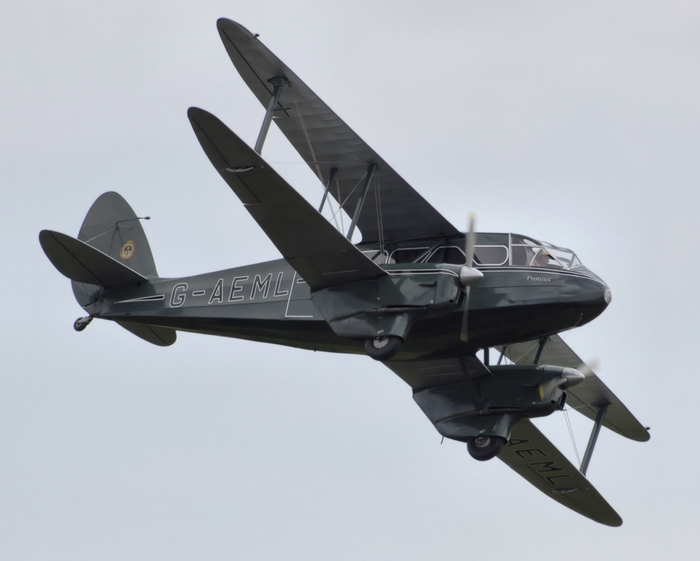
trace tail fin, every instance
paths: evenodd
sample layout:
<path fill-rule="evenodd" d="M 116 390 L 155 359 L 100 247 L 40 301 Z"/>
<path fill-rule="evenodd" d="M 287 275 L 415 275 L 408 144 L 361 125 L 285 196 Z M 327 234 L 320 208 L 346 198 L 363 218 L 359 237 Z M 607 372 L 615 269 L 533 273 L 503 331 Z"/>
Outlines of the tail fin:
<path fill-rule="evenodd" d="M 106 192 L 93 203 L 83 223 L 77 239 L 57 232 L 43 230 L 39 237 L 43 249 L 48 258 L 61 273 L 72 280 L 73 291 L 78 303 L 92 315 L 91 305 L 98 301 L 103 290 L 138 285 L 157 275 L 154 260 L 144 231 L 137 216 L 125 200 L 116 192 Z M 126 321 L 116 321 L 120 325 L 140 338 L 159 346 L 170 346 L 176 341 L 176 330 Z"/>
<path fill-rule="evenodd" d="M 127 266 L 145 277 L 156 277 L 157 273 L 150 247 L 139 219 L 130 206 L 122 196 L 115 192 L 107 192 L 100 196 L 93 204 L 87 214 L 79 232 L 78 239 Z"/>
<path fill-rule="evenodd" d="M 73 291 L 77 301 L 84 308 L 98 300 L 102 289 L 144 281 L 148 278 L 157 276 L 155 265 L 149 245 L 139 219 L 124 198 L 114 192 L 108 192 L 98 197 L 86 215 L 78 236 L 78 240 L 57 232 L 41 231 L 40 242 L 47 256 L 61 273 L 73 280 Z"/>
<path fill-rule="evenodd" d="M 78 239 L 123 264 L 145 277 L 157 277 L 157 271 L 149 244 L 139 218 L 124 198 L 116 192 L 106 192 L 97 198 L 89 210 L 79 231 Z M 99 298 L 99 289 L 94 285 L 73 281 L 73 291 L 77 301 L 84 307 Z"/>

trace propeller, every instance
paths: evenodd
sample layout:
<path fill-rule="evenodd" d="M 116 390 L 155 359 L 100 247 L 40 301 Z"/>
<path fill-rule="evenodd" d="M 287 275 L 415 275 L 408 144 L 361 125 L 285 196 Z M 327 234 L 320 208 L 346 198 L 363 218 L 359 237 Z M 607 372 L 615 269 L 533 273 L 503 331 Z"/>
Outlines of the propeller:
<path fill-rule="evenodd" d="M 599 357 L 596 357 L 589 361 L 590 365 L 586 362 L 582 362 L 577 368 L 578 371 L 582 373 L 586 377 L 588 377 L 595 374 L 594 370 L 600 370 L 601 366 Z"/>
<path fill-rule="evenodd" d="M 472 267 L 473 263 L 475 241 L 476 237 L 475 230 L 476 214 L 470 213 L 468 229 L 465 239 L 465 246 L 466 264 L 460 271 L 460 281 L 464 288 L 465 294 L 462 311 L 462 321 L 460 333 L 461 341 L 468 342 L 468 310 L 471 285 L 475 284 L 483 278 L 483 274 L 478 270 Z"/>
<path fill-rule="evenodd" d="M 540 385 L 539 390 L 541 400 L 546 395 L 557 387 L 561 387 L 565 389 L 573 387 L 579 384 L 589 377 L 595 374 L 593 369 L 600 370 L 600 359 L 597 357 L 589 361 L 591 365 L 582 361 L 575 369 L 568 367 L 563 369 L 562 377 L 552 379 Z"/>
<path fill-rule="evenodd" d="M 556 388 L 560 387 L 564 389 L 573 387 L 584 381 L 586 375 L 580 371 L 580 370 L 568 367 L 564 367 L 560 377 L 553 378 L 539 386 L 540 399 L 542 399 Z M 545 369 L 550 368 L 545 365 Z"/>

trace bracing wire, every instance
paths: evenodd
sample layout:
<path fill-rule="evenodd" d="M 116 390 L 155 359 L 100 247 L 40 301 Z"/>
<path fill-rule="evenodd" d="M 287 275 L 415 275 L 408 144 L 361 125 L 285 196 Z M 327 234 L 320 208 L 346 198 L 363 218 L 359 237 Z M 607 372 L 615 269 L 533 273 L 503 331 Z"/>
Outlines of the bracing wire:
<path fill-rule="evenodd" d="M 564 414 L 569 433 L 572 443 L 577 460 L 578 464 L 581 465 L 581 461 L 574 436 L 572 428 L 568 414 L 568 407 L 564 407 Z"/>
<path fill-rule="evenodd" d="M 339 212 L 344 209 L 344 205 L 355 191 L 362 181 L 367 174 L 366 171 L 361 177 L 347 196 L 340 203 L 341 199 L 340 188 L 339 183 L 337 183 L 338 189 L 338 196 L 339 206 L 333 215 L 333 218 Z M 341 215 L 341 225 L 342 223 L 342 213 Z"/>
<path fill-rule="evenodd" d="M 336 184 L 338 196 L 338 210 L 333 214 L 334 220 L 336 215 L 336 214 L 341 211 L 343 207 L 343 203 L 340 202 L 341 200 L 340 188 L 339 181 L 336 181 Z M 341 228 L 340 230 L 342 234 L 345 231 L 343 221 L 343 213 L 340 213 L 340 219 Z"/>
<path fill-rule="evenodd" d="M 318 162 L 306 127 L 303 118 L 302 113 L 299 111 L 298 102 L 296 99 L 294 102 L 296 111 L 299 118 L 300 122 L 307 144 L 309 150 L 315 167 L 317 176 L 323 185 L 323 179 L 320 167 Z"/>

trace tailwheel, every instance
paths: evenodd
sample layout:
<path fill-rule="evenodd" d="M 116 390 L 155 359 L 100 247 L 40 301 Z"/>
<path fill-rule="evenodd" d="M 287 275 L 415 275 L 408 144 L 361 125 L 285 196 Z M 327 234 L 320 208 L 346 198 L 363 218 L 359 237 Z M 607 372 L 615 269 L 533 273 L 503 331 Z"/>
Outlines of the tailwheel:
<path fill-rule="evenodd" d="M 368 355 L 372 358 L 379 361 L 385 361 L 390 359 L 397 353 L 401 346 L 403 341 L 400 337 L 394 336 L 385 336 L 366 340 L 365 343 L 365 349 Z"/>
<path fill-rule="evenodd" d="M 475 459 L 479 461 L 487 461 L 498 455 L 505 443 L 505 439 L 497 436 L 487 435 L 480 435 L 476 437 L 472 437 L 467 440 L 467 448 L 470 455 Z"/>

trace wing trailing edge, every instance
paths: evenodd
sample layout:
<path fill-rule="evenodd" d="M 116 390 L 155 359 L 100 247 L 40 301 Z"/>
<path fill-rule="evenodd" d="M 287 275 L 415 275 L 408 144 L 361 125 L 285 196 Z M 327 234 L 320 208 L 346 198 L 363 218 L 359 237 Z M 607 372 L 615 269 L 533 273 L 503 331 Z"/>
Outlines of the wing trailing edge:
<path fill-rule="evenodd" d="M 188 111 L 188 116 L 197 137 L 205 153 L 215 168 L 284 257 L 313 290 L 364 280 L 371 280 L 384 276 L 386 272 L 360 252 L 348 239 L 335 228 L 251 148 L 215 116 L 201 109 L 192 107 Z"/>

